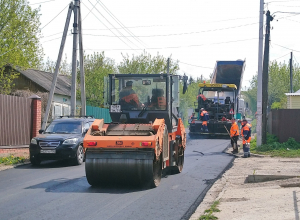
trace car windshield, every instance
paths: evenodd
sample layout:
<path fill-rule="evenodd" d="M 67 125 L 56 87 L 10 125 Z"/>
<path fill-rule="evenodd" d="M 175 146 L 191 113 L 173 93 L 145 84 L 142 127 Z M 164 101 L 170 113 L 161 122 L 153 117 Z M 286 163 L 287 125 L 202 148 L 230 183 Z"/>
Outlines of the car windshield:
<path fill-rule="evenodd" d="M 138 110 L 145 109 L 162 110 L 166 110 L 166 77 L 143 77 L 139 78 L 135 77 L 130 78 L 130 77 L 117 77 L 113 79 L 112 86 L 112 97 L 111 105 L 120 105 L 122 110 Z"/>
<path fill-rule="evenodd" d="M 45 132 L 46 133 L 75 133 L 73 134 L 81 133 L 82 131 L 82 127 L 81 122 L 52 122 L 48 127 Z"/>

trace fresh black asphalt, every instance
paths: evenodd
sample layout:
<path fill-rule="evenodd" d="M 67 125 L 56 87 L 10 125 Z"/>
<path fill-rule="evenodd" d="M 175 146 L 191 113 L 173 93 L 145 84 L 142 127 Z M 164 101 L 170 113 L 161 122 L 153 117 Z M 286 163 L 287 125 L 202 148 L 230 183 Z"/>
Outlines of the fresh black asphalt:
<path fill-rule="evenodd" d="M 38 167 L 34 167 L 29 164 L 6 170 L 0 172 L 0 219 L 4 220 L 9 219 L 68 219 L 73 220 L 82 219 L 121 220 L 136 219 L 151 220 L 156 219 L 165 220 L 188 219 L 202 200 L 209 188 L 231 163 L 234 157 L 222 152 L 229 144 L 229 140 L 219 139 L 188 139 L 187 146 L 185 153 L 185 161 L 183 173 L 174 175 L 166 175 L 163 177 L 159 187 L 152 189 L 143 188 L 136 186 L 129 186 L 115 185 L 102 188 L 91 187 L 86 180 L 85 175 L 84 164 L 80 166 L 73 166 L 66 162 L 60 161 L 54 161 L 44 162 Z"/>

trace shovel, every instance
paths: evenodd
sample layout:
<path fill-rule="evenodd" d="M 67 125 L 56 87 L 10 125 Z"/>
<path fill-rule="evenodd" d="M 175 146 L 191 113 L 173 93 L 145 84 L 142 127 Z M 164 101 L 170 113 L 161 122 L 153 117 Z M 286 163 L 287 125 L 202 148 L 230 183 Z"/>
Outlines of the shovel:
<path fill-rule="evenodd" d="M 237 148 L 237 146 L 235 142 L 231 137 L 229 132 L 226 126 L 224 125 L 225 128 L 227 132 L 230 137 L 230 138 L 233 142 L 233 149 L 236 150 Z"/>

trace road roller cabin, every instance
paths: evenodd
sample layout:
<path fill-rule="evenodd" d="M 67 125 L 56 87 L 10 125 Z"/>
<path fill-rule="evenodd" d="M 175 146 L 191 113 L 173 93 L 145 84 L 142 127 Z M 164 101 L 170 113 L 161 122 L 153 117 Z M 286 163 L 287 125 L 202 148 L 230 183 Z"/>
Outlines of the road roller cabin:
<path fill-rule="evenodd" d="M 174 173 L 179 173 L 183 170 L 184 157 L 184 153 L 186 145 L 186 133 L 182 120 L 178 117 L 180 80 L 183 80 L 183 94 L 187 88 L 187 76 L 183 76 L 164 74 L 112 74 L 104 79 L 105 88 L 104 95 L 105 105 L 109 107 L 112 123 L 104 123 L 104 119 L 98 119 L 93 122 L 84 139 L 85 156 L 86 156 L 85 170 L 87 179 L 90 185 L 101 185 L 110 182 L 120 182 L 128 180 L 143 184 L 150 184 L 151 188 L 159 185 L 163 169 L 168 168 Z"/>

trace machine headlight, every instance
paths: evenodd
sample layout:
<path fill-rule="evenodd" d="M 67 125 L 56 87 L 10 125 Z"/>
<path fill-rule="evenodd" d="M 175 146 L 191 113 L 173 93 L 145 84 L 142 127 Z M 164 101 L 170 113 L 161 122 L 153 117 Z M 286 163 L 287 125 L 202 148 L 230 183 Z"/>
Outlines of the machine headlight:
<path fill-rule="evenodd" d="M 72 145 L 77 143 L 78 139 L 79 138 L 73 138 L 71 139 L 66 139 L 63 143 L 63 144 L 68 145 Z"/>
<path fill-rule="evenodd" d="M 37 140 L 34 138 L 31 139 L 31 144 L 35 144 L 36 145 L 37 144 Z"/>

